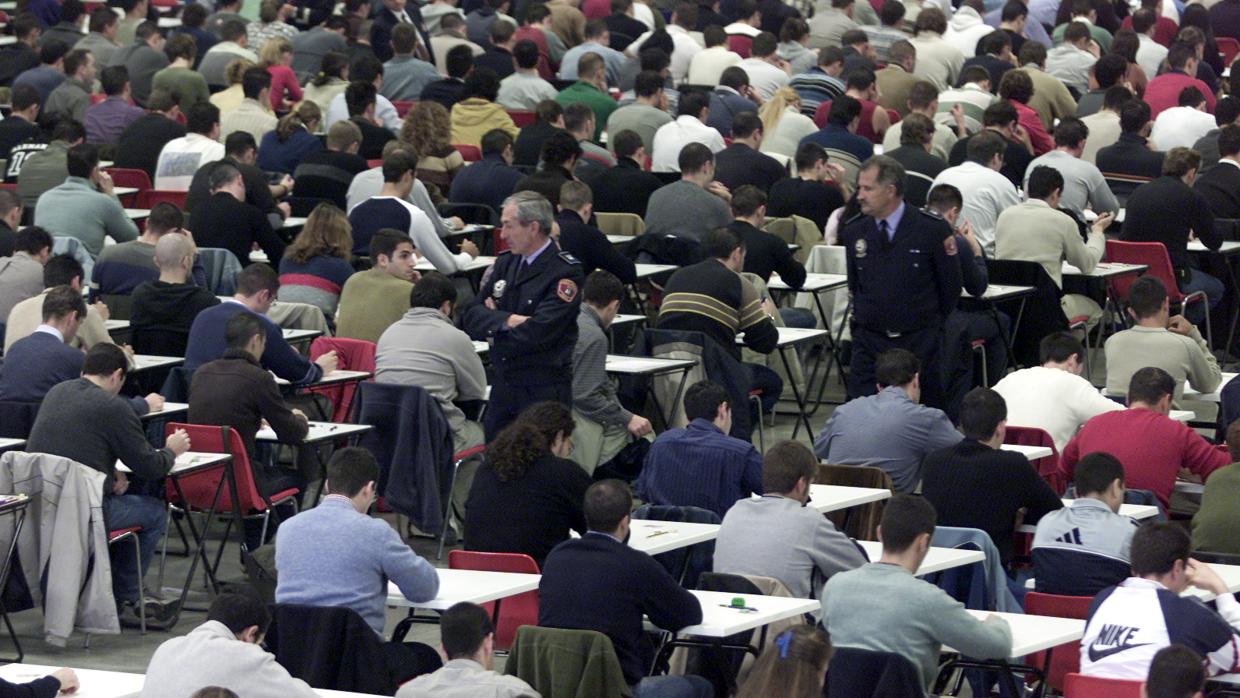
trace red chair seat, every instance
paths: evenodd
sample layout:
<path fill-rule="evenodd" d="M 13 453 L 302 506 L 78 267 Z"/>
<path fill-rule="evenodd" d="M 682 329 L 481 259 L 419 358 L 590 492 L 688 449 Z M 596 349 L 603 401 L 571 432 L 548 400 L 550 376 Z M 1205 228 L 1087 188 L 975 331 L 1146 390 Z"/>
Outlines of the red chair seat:
<path fill-rule="evenodd" d="M 1075 673 L 1071 673 L 1066 676 L 1064 691 L 1064 698 L 1141 698 L 1143 682 L 1139 680 L 1129 680 L 1098 678 Z"/>
<path fill-rule="evenodd" d="M 482 155 L 480 149 L 476 146 L 468 144 L 453 144 L 453 146 L 461 155 L 466 162 L 475 162 L 482 159 Z"/>
<path fill-rule="evenodd" d="M 1031 592 L 1026 593 L 1024 602 L 1026 614 L 1075 619 L 1085 619 L 1093 597 L 1078 597 Z M 1047 684 L 1056 691 L 1061 692 L 1065 690 L 1065 677 L 1079 671 L 1080 649 L 1080 641 L 1076 641 L 1050 649 L 1051 659 L 1046 676 Z M 1044 653 L 1040 652 L 1027 658 L 1031 666 L 1042 666 L 1044 661 Z"/>
<path fill-rule="evenodd" d="M 466 459 L 484 452 L 486 448 L 485 445 L 480 445 L 456 453 L 452 456 L 454 461 L 460 461 Z"/>
<path fill-rule="evenodd" d="M 132 533 L 135 534 L 142 531 L 142 526 L 133 526 L 131 527 L 123 528 L 109 531 L 108 537 L 108 541 L 111 542 L 124 535 Z"/>

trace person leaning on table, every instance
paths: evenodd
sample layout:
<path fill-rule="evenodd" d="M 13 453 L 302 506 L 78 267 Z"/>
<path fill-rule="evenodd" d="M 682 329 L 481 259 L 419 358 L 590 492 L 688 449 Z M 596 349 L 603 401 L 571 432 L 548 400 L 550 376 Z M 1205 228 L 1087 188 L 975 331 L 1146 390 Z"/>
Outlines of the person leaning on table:
<path fill-rule="evenodd" d="M 67 668 L 61 668 L 46 676 L 27 683 L 19 684 L 0 679 L 0 695 L 9 696 L 19 696 L 23 698 L 52 698 L 60 694 L 68 694 L 76 692 L 79 687 L 79 682 L 74 670 Z"/>

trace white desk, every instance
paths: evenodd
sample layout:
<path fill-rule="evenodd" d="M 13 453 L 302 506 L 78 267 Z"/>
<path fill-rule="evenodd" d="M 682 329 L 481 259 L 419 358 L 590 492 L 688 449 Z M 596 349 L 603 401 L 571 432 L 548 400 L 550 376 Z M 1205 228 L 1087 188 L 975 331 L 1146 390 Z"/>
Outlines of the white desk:
<path fill-rule="evenodd" d="M 124 331 L 130 328 L 130 320 L 109 319 L 105 321 L 105 328 L 110 333 Z"/>
<path fill-rule="evenodd" d="M 158 356 L 154 355 L 134 354 L 133 359 L 133 373 L 164 367 L 182 365 L 186 360 L 182 357 Z"/>
<path fill-rule="evenodd" d="M 969 613 L 979 620 L 984 620 L 991 615 L 996 615 L 1007 621 L 1011 629 L 1013 643 L 1011 657 L 1020 657 L 1079 640 L 1083 637 L 1085 623 L 1084 619 L 1071 619 L 1021 614 L 969 610 Z M 944 652 L 956 652 L 952 648 L 944 647 Z"/>
<path fill-rule="evenodd" d="M 1042 446 L 1034 446 L 1011 444 L 1001 444 L 1001 450 L 1021 453 L 1021 454 L 1031 461 L 1052 456 L 1053 451 L 1050 447 Z"/>
<path fill-rule="evenodd" d="M 786 284 L 778 274 L 772 274 L 767 286 L 770 291 L 796 291 L 812 293 L 819 293 L 834 290 L 847 285 L 847 276 L 843 274 L 815 273 L 807 273 L 805 282 L 801 287 L 794 289 Z"/>
<path fill-rule="evenodd" d="M 978 550 L 937 547 L 931 547 L 916 573 L 918 577 L 954 568 L 981 562 L 985 559 L 984 553 Z M 856 541 L 865 551 L 867 556 L 872 562 L 880 559 L 882 552 L 882 544 L 876 541 Z"/>
<path fill-rule="evenodd" d="M 486 355 L 489 351 L 489 344 L 485 341 L 473 340 L 472 342 L 475 352 L 479 355 Z"/>
<path fill-rule="evenodd" d="M 1187 251 L 1197 253 L 1212 253 L 1224 255 L 1230 255 L 1240 253 L 1240 241 L 1223 241 L 1218 250 L 1210 250 L 1199 240 L 1191 240 L 1187 245 Z"/>
<path fill-rule="evenodd" d="M 1151 505 L 1140 505 L 1123 503 L 1120 508 L 1119 514 L 1137 520 L 1142 520 L 1152 518 L 1158 515 L 1159 512 L 1158 507 Z M 1016 528 L 1016 532 L 1032 534 L 1036 532 L 1036 525 L 1030 524 L 1024 524 Z M 1064 507 L 1070 507 L 1075 500 L 1068 498 L 1063 498 L 1062 500 Z"/>
<path fill-rule="evenodd" d="M 290 216 L 290 217 L 284 219 L 281 228 L 287 229 L 294 228 L 303 227 L 307 221 L 307 217 Z"/>
<path fill-rule="evenodd" d="M 300 442 L 304 444 L 312 444 L 356 436 L 370 431 L 373 427 L 365 424 L 349 424 L 313 421 L 309 423 L 308 435 Z M 256 433 L 255 437 L 256 441 L 279 443 L 276 433 L 271 427 L 267 426 Z"/>
<path fill-rule="evenodd" d="M 149 217 L 150 211 L 149 209 L 136 209 L 126 208 L 124 210 L 127 216 L 133 220 L 139 220 Z"/>
<path fill-rule="evenodd" d="M 810 485 L 810 499 L 808 506 L 824 514 L 887 499 L 892 496 L 891 491 L 883 488 L 872 488 L 819 484 Z"/>
<path fill-rule="evenodd" d="M 1176 421 L 1183 422 L 1189 422 L 1195 417 L 1195 413 L 1190 410 L 1170 410 L 1168 417 Z"/>
<path fill-rule="evenodd" d="M 309 341 L 321 335 L 322 331 L 311 329 L 283 329 L 282 334 L 286 342 L 293 343 Z"/>
<path fill-rule="evenodd" d="M 142 420 L 148 420 L 161 417 L 168 417 L 174 415 L 185 413 L 188 411 L 188 403 L 167 402 L 166 400 L 162 409 L 157 411 L 151 411 L 141 417 Z"/>
<path fill-rule="evenodd" d="M 1237 373 L 1223 372 L 1221 375 L 1222 378 L 1218 389 L 1211 393 L 1202 394 L 1193 388 L 1186 382 L 1183 392 L 1183 398 L 1208 402 L 1218 403 L 1220 400 L 1220 395 L 1222 388 L 1238 375 Z"/>
<path fill-rule="evenodd" d="M 494 264 L 496 257 L 479 255 L 481 256 L 476 257 L 462 267 L 458 273 L 465 273 L 484 270 Z M 437 271 L 429 259 L 422 257 L 415 266 L 415 269 L 421 272 Z"/>
<path fill-rule="evenodd" d="M 414 608 L 443 611 L 460 602 L 483 604 L 537 589 L 541 575 L 466 570 L 437 569 L 440 583 L 439 594 L 435 599 L 424 602 L 414 602 L 405 598 L 394 583 L 389 582 L 387 605 L 393 607 Z"/>
<path fill-rule="evenodd" d="M 638 324 L 647 322 L 647 316 L 639 314 L 618 314 L 613 320 L 608 329 L 613 329 L 619 326 L 630 324 Z"/>
<path fill-rule="evenodd" d="M 132 195 L 138 193 L 139 189 L 134 187 L 113 186 L 113 194 L 118 197 Z M 102 169 L 103 165 L 102 162 L 98 164 Z"/>
<path fill-rule="evenodd" d="M 182 22 L 180 18 L 174 17 L 160 17 L 157 21 L 159 28 L 164 29 L 176 28 L 182 26 Z"/>
<path fill-rule="evenodd" d="M 616 245 L 626 244 L 636 239 L 636 237 L 628 235 L 608 234 L 606 237 L 611 244 Z"/>
<path fill-rule="evenodd" d="M 1035 289 L 1030 286 L 1009 285 L 989 284 L 981 297 L 984 300 L 995 302 L 1025 297 L 1033 294 Z M 973 298 L 973 296 L 962 290 L 962 297 Z"/>
<path fill-rule="evenodd" d="M 73 668 L 80 682 L 80 688 L 72 695 L 76 698 L 128 698 L 139 693 L 142 689 L 145 682 L 145 674 Z M 17 683 L 25 683 L 45 676 L 61 668 L 56 666 L 25 664 L 11 664 L 0 667 L 0 678 Z M 374 695 L 351 692 L 322 689 L 313 689 L 317 694 L 326 698 L 344 698 L 370 696 Z"/>
<path fill-rule="evenodd" d="M 647 278 L 661 273 L 673 271 L 679 268 L 677 265 L 657 264 L 636 264 L 636 279 L 642 279 Z"/>
<path fill-rule="evenodd" d="M 0 451 L 10 450 L 19 448 L 25 445 L 26 441 L 25 439 L 10 438 L 0 438 Z"/>
<path fill-rule="evenodd" d="M 352 382 L 359 382 L 368 378 L 372 375 L 371 372 L 364 371 L 336 370 L 322 377 L 319 381 L 302 387 L 315 387 Z M 276 377 L 277 384 L 284 386 L 290 385 L 289 381 L 282 378 Z"/>
<path fill-rule="evenodd" d="M 9 46 L 17 44 L 17 37 L 12 35 L 5 35 L 0 37 L 0 46 Z"/>
<path fill-rule="evenodd" d="M 689 592 L 697 597 L 701 605 L 703 622 L 676 630 L 677 634 L 721 639 L 738 633 L 759 628 L 768 624 L 814 612 L 820 609 L 820 602 L 813 599 L 802 599 L 708 591 L 693 590 Z M 745 609 L 731 607 L 733 598 L 744 598 Z"/>
<path fill-rule="evenodd" d="M 1099 262 L 1089 274 L 1085 274 L 1078 268 L 1065 261 L 1062 264 L 1062 274 L 1086 278 L 1107 279 L 1114 278 L 1130 274 L 1140 274 L 1148 269 L 1148 265 L 1136 264 L 1129 264 L 1114 262 Z"/>
<path fill-rule="evenodd" d="M 631 519 L 629 546 L 650 555 L 654 555 L 713 540 L 717 537 L 721 525 L 713 524 Z"/>
<path fill-rule="evenodd" d="M 677 371 L 686 371 L 696 365 L 696 361 L 687 359 L 667 359 L 651 357 L 642 357 L 608 354 L 606 358 L 605 371 L 612 374 L 633 375 L 645 375 L 649 376 Z"/>
<path fill-rule="evenodd" d="M 261 250 L 252 250 L 250 253 L 248 258 L 251 263 L 255 263 L 270 264 L 270 260 L 267 254 Z"/>
<path fill-rule="evenodd" d="M 231 455 L 222 453 L 209 453 L 189 451 L 176 458 L 170 474 L 182 475 L 193 471 L 205 469 L 224 463 L 231 460 Z M 131 469 L 118 460 L 116 464 L 116 470 L 125 473 L 132 473 Z"/>

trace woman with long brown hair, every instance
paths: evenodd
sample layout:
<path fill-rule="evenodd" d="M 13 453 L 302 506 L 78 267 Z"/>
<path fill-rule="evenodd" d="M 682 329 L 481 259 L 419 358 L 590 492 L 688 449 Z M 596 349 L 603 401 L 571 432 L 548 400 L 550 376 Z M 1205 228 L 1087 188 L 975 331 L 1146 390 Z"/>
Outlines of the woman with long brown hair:
<path fill-rule="evenodd" d="M 465 166 L 464 159 L 451 143 L 451 121 L 449 112 L 443 105 L 432 101 L 421 101 L 407 114 L 399 136 L 401 140 L 414 146 L 420 157 L 415 177 L 427 184 L 435 184 L 445 194 L 456 172 Z"/>
<path fill-rule="evenodd" d="M 350 262 L 352 243 L 351 227 L 346 216 L 340 209 L 329 203 L 320 203 L 313 209 L 301 232 L 287 248 L 279 263 L 280 281 L 279 300 L 307 303 L 320 307 L 329 325 L 333 323 L 342 288 L 354 270 Z"/>
<path fill-rule="evenodd" d="M 466 550 L 528 554 L 541 566 L 547 554 L 559 543 L 568 539 L 570 528 L 584 534 L 586 530 L 583 509 L 583 497 L 592 480 L 579 465 L 567 458 L 573 451 L 572 435 L 575 424 L 570 409 L 561 403 L 548 401 L 534 404 L 521 413 L 517 420 L 499 433 L 487 447 L 486 458 L 473 477 L 465 507 L 464 541 Z"/>

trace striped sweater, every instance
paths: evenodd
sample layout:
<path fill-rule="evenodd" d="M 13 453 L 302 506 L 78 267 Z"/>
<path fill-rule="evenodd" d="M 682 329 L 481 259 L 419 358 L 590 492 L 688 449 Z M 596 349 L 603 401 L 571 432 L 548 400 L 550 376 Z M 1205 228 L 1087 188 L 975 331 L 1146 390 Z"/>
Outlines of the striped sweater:
<path fill-rule="evenodd" d="M 752 285 L 720 260 L 711 258 L 679 270 L 672 275 L 664 289 L 664 297 L 658 320 L 658 328 L 664 329 L 702 332 L 716 341 L 736 359 L 740 361 L 741 351 L 736 342 L 737 333 L 744 332 L 744 345 L 760 353 L 769 353 L 775 349 L 778 339 L 778 330 L 762 308 L 758 293 Z"/>

